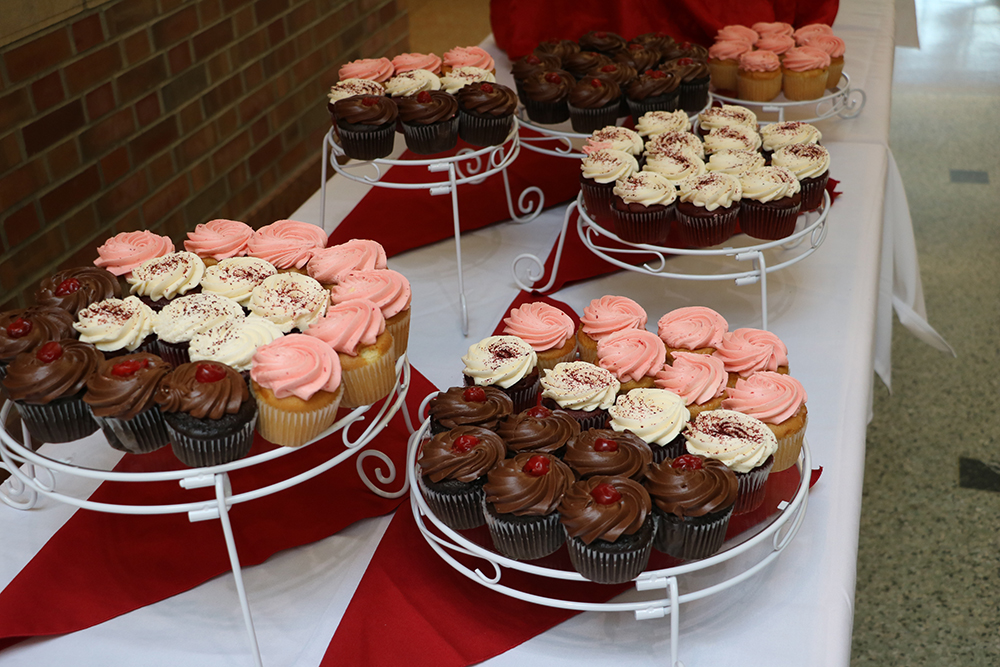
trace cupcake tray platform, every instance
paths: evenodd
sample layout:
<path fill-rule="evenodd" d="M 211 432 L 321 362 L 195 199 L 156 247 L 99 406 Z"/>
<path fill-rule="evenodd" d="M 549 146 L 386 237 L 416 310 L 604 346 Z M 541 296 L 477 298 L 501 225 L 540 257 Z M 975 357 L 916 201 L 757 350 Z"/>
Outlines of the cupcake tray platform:
<path fill-rule="evenodd" d="M 118 472 L 76 465 L 70 452 L 63 458 L 50 457 L 23 445 L 4 428 L 0 428 L 0 465 L 12 474 L 0 487 L 0 500 L 14 509 L 29 510 L 35 507 L 41 495 L 78 508 L 117 514 L 140 515 L 187 514 L 190 522 L 218 519 L 222 528 L 254 663 L 258 667 L 263 664 L 243 579 L 239 558 L 228 513 L 231 506 L 274 494 L 300 484 L 329 470 L 355 455 L 358 476 L 370 491 L 385 498 L 399 498 L 408 492 L 408 477 L 400 475 L 402 483 L 399 489 L 387 490 L 399 482 L 393 461 L 384 452 L 365 448 L 386 426 L 404 404 L 410 382 L 410 366 L 404 354 L 396 363 L 397 382 L 394 391 L 385 400 L 374 415 L 367 415 L 373 406 L 362 406 L 354 409 L 315 439 L 299 448 L 280 447 L 223 465 L 156 472 Z M 97 481 L 128 484 L 175 481 L 184 489 L 214 488 L 215 500 L 158 505 L 108 504 L 58 492 L 56 483 L 59 474 Z M 230 485 L 229 472 L 254 466 L 286 456 L 290 456 L 339 431 L 345 450 L 316 466 L 286 479 L 235 495 Z M 376 458 L 375 481 L 370 480 L 362 464 L 369 457 Z M 0 411 L 0 423 L 5 425 L 13 404 L 8 400 Z M 22 426 L 23 442 L 32 442 L 27 430 Z M 349 432 L 367 422 L 356 438 Z"/>
<path fill-rule="evenodd" d="M 468 309 L 464 286 L 460 235 L 461 229 L 458 201 L 459 187 L 466 184 L 477 184 L 498 173 L 502 174 L 509 215 L 514 222 L 525 223 L 535 219 L 544 208 L 544 193 L 538 186 L 529 186 L 518 195 L 516 209 L 506 168 L 517 158 L 520 150 L 519 121 L 514 116 L 513 128 L 503 144 L 472 150 L 464 147 L 453 156 L 429 159 L 379 159 L 372 161 L 349 160 L 341 164 L 340 159 L 346 154 L 335 139 L 333 128 L 328 132 L 323 142 L 321 195 L 320 200 L 320 219 L 325 221 L 326 193 L 329 166 L 339 174 L 357 182 L 390 189 L 427 190 L 432 196 L 451 195 L 462 334 L 468 336 Z M 433 173 L 443 173 L 441 180 L 421 183 L 407 183 L 395 182 L 387 178 L 387 167 L 402 168 L 424 168 Z"/>
<path fill-rule="evenodd" d="M 829 194 L 825 192 L 821 209 L 800 216 L 794 234 L 782 239 L 773 241 L 759 241 L 742 234 L 734 236 L 721 247 L 688 249 L 625 242 L 612 232 L 596 224 L 588 215 L 581 194 L 567 208 L 557 245 L 551 274 L 546 285 L 539 284 L 544 276 L 544 260 L 531 253 L 523 253 L 514 258 L 511 268 L 515 283 L 523 290 L 545 293 L 555 284 L 570 220 L 574 211 L 578 211 L 577 232 L 581 240 L 590 251 L 602 259 L 623 269 L 661 278 L 702 281 L 733 280 L 739 286 L 759 284 L 761 296 L 761 329 L 768 329 L 767 277 L 769 273 L 789 267 L 810 255 L 824 242 L 827 232 L 826 222 L 830 204 Z M 673 256 L 700 258 L 701 262 L 688 262 L 683 267 L 667 262 Z M 637 266 L 626 260 L 637 255 L 651 258 Z M 617 246 L 608 245 L 608 241 L 614 242 Z"/>
<path fill-rule="evenodd" d="M 846 73 L 842 73 L 837 89 L 813 100 L 787 101 L 782 94 L 774 100 L 766 102 L 754 102 L 724 95 L 716 91 L 711 93 L 714 98 L 728 104 L 744 106 L 758 113 L 759 122 L 763 125 L 775 122 L 794 121 L 813 123 L 837 116 L 844 119 L 850 119 L 859 115 L 866 104 L 866 95 L 864 90 L 851 87 L 850 78 Z M 759 118 L 764 114 L 777 114 L 770 119 Z"/>
<path fill-rule="evenodd" d="M 521 600 L 545 606 L 581 612 L 632 612 L 638 621 L 670 617 L 670 667 L 685 667 L 678 658 L 680 605 L 711 596 L 750 579 L 774 561 L 794 538 L 805 516 L 810 482 L 811 459 L 808 443 L 804 442 L 797 464 L 800 480 L 793 499 L 780 504 L 776 513 L 763 523 L 727 541 L 720 552 L 711 557 L 663 569 L 645 571 L 633 581 L 635 589 L 624 594 L 616 601 L 599 603 L 565 599 L 547 594 L 544 579 L 586 583 L 586 578 L 572 570 L 553 568 L 507 558 L 445 525 L 428 506 L 417 482 L 420 473 L 417 461 L 419 446 L 430 427 L 429 418 L 410 440 L 407 459 L 411 506 L 418 528 L 431 549 L 450 566 L 462 575 L 491 590 Z M 505 585 L 504 572 L 514 570 L 540 577 L 535 586 Z M 483 562 L 485 566 L 477 567 L 469 564 L 470 560 Z M 454 554 L 460 554 L 466 562 L 460 561 Z"/>

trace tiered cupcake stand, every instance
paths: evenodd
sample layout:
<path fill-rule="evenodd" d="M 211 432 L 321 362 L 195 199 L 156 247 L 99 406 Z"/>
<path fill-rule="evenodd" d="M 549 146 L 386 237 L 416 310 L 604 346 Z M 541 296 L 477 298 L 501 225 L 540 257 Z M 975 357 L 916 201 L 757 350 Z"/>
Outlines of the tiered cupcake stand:
<path fill-rule="evenodd" d="M 399 498 L 408 491 L 408 479 L 403 476 L 401 488 L 391 491 L 384 489 L 397 482 L 397 474 L 392 460 L 384 452 L 365 448 L 385 427 L 404 404 L 410 381 L 410 367 L 404 354 L 396 363 L 397 382 L 394 390 L 378 408 L 374 415 L 367 415 L 373 406 L 358 407 L 339 420 L 320 436 L 300 448 L 280 447 L 223 465 L 157 472 L 115 472 L 73 464 L 71 456 L 57 457 L 36 452 L 41 443 L 26 447 L 0 427 L 0 462 L 12 475 L 0 488 L 0 500 L 15 509 L 28 510 L 36 506 L 40 495 L 79 508 L 108 513 L 131 515 L 187 514 L 190 522 L 219 519 L 222 528 L 254 662 L 257 667 L 262 667 L 261 655 L 246 593 L 238 554 L 228 514 L 231 506 L 271 495 L 305 482 L 355 456 L 358 475 L 371 492 L 385 498 Z M 86 498 L 62 493 L 55 488 L 58 475 L 63 475 L 106 483 L 137 484 L 175 480 L 183 489 L 215 488 L 215 500 L 155 505 L 111 504 L 91 501 Z M 254 467 L 285 456 L 290 456 L 327 438 L 339 431 L 345 449 L 312 468 L 283 480 L 237 494 L 232 493 L 229 472 Z M 362 464 L 369 457 L 376 457 L 375 481 L 370 480 Z M 0 412 L 0 423 L 5 424 L 13 403 L 7 401 Z M 22 426 L 24 443 L 32 443 L 30 436 Z M 355 438 L 350 434 L 366 421 L 363 429 Z"/>
<path fill-rule="evenodd" d="M 842 73 L 837 89 L 814 100 L 798 101 L 783 101 L 753 102 L 723 95 L 718 92 L 712 91 L 714 98 L 728 104 L 740 105 L 749 108 L 759 114 L 778 114 L 773 120 L 760 119 L 761 124 L 790 120 L 812 123 L 835 117 L 850 119 L 859 115 L 866 103 L 866 95 L 863 89 L 850 87 L 850 78 L 846 73 Z M 790 113 L 795 117 L 789 117 Z"/>
<path fill-rule="evenodd" d="M 340 164 L 345 152 L 336 141 L 333 128 L 328 132 L 323 143 L 321 200 L 321 220 L 325 221 L 326 193 L 329 165 L 339 174 L 357 182 L 390 189 L 427 190 L 432 195 L 451 195 L 461 317 L 462 334 L 468 336 L 468 310 L 464 286 L 460 237 L 461 229 L 458 202 L 459 187 L 468 184 L 477 184 L 498 173 L 502 174 L 508 210 L 512 220 L 519 223 L 528 222 L 537 217 L 544 207 L 544 193 L 537 186 L 530 186 L 519 194 L 515 208 L 508 175 L 506 169 L 518 156 L 520 150 L 519 121 L 514 117 L 513 128 L 503 144 L 474 150 L 464 149 L 449 157 L 426 159 L 379 159 L 372 161 L 351 160 Z M 441 180 L 417 183 L 404 183 L 390 180 L 388 167 L 403 168 L 425 168 L 430 172 L 443 174 Z M 537 202 L 533 206 L 532 196 L 537 196 Z"/>
<path fill-rule="evenodd" d="M 804 444 L 797 466 L 801 480 L 791 501 L 781 503 L 776 514 L 763 523 L 725 543 L 721 552 L 709 558 L 663 569 L 645 571 L 634 580 L 635 592 L 625 595 L 629 599 L 602 603 L 586 602 L 547 596 L 544 590 L 527 590 L 528 586 L 506 585 L 503 574 L 507 571 L 517 571 L 552 580 L 583 582 L 588 581 L 575 571 L 541 566 L 509 559 L 446 526 L 427 505 L 417 482 L 420 472 L 417 462 L 419 446 L 429 429 L 429 419 L 411 439 L 407 461 L 411 507 L 420 532 L 431 548 L 449 565 L 464 576 L 489 589 L 517 599 L 545 606 L 580 612 L 632 612 L 637 620 L 650 620 L 670 615 L 670 667 L 685 667 L 678 658 L 680 605 L 711 596 L 750 579 L 776 559 L 795 536 L 805 516 L 810 480 L 811 462 L 808 444 Z M 454 554 L 481 560 L 487 567 L 474 567 L 456 558 Z"/>

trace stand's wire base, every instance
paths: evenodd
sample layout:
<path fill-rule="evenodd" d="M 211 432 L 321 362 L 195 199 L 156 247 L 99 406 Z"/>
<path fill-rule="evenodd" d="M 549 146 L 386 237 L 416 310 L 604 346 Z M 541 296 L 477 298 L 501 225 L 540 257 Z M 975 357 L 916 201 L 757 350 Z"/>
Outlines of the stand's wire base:
<path fill-rule="evenodd" d="M 866 103 L 866 93 L 862 89 L 850 87 L 850 78 L 846 73 L 842 73 L 836 89 L 814 100 L 754 102 L 724 95 L 716 91 L 711 92 L 713 96 L 723 102 L 755 109 L 762 113 L 777 113 L 777 119 L 772 121 L 760 120 L 761 124 L 786 121 L 788 112 L 801 110 L 806 112 L 808 117 L 795 119 L 801 122 L 814 123 L 836 116 L 845 119 L 855 118 L 860 114 Z M 808 116 L 809 111 L 812 115 Z"/>

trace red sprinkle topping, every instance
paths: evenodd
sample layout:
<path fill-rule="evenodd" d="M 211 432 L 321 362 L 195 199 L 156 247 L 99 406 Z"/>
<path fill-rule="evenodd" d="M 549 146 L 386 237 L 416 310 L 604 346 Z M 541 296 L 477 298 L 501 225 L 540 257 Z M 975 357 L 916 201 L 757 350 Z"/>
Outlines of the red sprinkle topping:
<path fill-rule="evenodd" d="M 590 80 L 590 84 L 591 86 L 596 88 L 600 88 L 604 86 L 604 84 L 601 80 L 597 78 L 594 78 Z"/>
<path fill-rule="evenodd" d="M 36 355 L 37 359 L 45 363 L 50 363 L 61 357 L 63 353 L 63 349 L 61 345 L 58 341 L 49 341 L 38 348 Z"/>
<path fill-rule="evenodd" d="M 58 296 L 64 296 L 76 292 L 81 288 L 81 284 L 79 280 L 71 277 L 64 280 L 58 285 L 54 293 Z"/>
<path fill-rule="evenodd" d="M 226 377 L 226 371 L 222 366 L 211 364 L 198 364 L 196 369 L 195 378 L 198 382 L 205 383 L 210 383 L 219 381 Z"/>
<path fill-rule="evenodd" d="M 416 98 L 419 103 L 423 104 L 427 104 L 432 102 L 432 97 L 429 91 L 422 91 L 417 94 Z"/>
<path fill-rule="evenodd" d="M 138 371 L 149 366 L 149 360 L 146 358 L 140 358 L 120 362 L 113 365 L 111 371 L 111 375 L 118 377 L 127 377 L 131 376 Z"/>
<path fill-rule="evenodd" d="M 485 402 L 486 398 L 485 390 L 479 386 L 469 386 L 463 392 L 463 399 L 468 402 Z"/>
<path fill-rule="evenodd" d="M 376 105 L 379 101 L 378 97 L 371 96 L 367 96 L 363 98 L 362 103 L 364 106 L 369 107 Z"/>
<path fill-rule="evenodd" d="M 532 476 L 539 477 L 546 475 L 550 469 L 550 462 L 547 456 L 540 455 L 532 455 L 522 468 L 522 472 Z"/>
<path fill-rule="evenodd" d="M 9 324 L 6 328 L 7 334 L 12 338 L 20 338 L 30 333 L 33 328 L 33 323 L 29 320 L 19 317 L 18 317 Z"/>
<path fill-rule="evenodd" d="M 494 92 L 494 87 L 489 83 L 485 82 L 481 84 L 480 89 L 482 91 L 489 94 Z"/>
<path fill-rule="evenodd" d="M 479 443 L 479 439 L 475 436 L 470 434 L 464 434 L 459 436 L 453 441 L 452 450 L 459 453 L 466 453 L 472 450 Z"/>
<path fill-rule="evenodd" d="M 671 463 L 671 467 L 675 469 L 688 470 L 696 470 L 704 468 L 703 467 L 702 459 L 697 456 L 689 454 L 685 454 L 675 458 Z"/>
<path fill-rule="evenodd" d="M 554 84 L 558 84 L 562 82 L 561 76 L 554 72 L 550 72 L 545 74 L 544 78 L 547 81 Z"/>
<path fill-rule="evenodd" d="M 538 405 L 527 410 L 526 414 L 534 418 L 542 419 L 550 417 L 552 413 L 550 409 L 544 406 Z"/>
<path fill-rule="evenodd" d="M 615 452 L 619 450 L 619 445 L 617 441 L 606 438 L 599 438 L 595 440 L 593 447 L 594 451 L 601 452 Z"/>
<path fill-rule="evenodd" d="M 617 66 L 612 64 L 602 66 L 601 71 L 606 72 L 613 72 L 617 70 Z"/>
<path fill-rule="evenodd" d="M 610 484 L 606 483 L 600 483 L 591 492 L 591 496 L 596 503 L 602 505 L 609 505 L 614 504 L 620 501 L 622 496 L 616 488 Z"/>

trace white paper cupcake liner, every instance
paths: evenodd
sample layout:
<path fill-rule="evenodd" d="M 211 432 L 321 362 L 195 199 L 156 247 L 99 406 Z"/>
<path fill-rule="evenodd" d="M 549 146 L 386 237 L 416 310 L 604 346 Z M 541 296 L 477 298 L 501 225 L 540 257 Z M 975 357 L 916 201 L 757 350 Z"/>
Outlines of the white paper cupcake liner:
<path fill-rule="evenodd" d="M 254 428 L 257 420 L 255 416 L 237 432 L 228 436 L 211 439 L 202 439 L 190 437 L 172 428 L 170 424 L 166 423 L 167 431 L 171 441 L 172 450 L 176 457 L 190 467 L 200 467 L 218 465 L 231 462 L 245 457 L 250 451 L 254 437 Z"/>
<path fill-rule="evenodd" d="M 774 464 L 772 472 L 779 472 L 792 467 L 796 465 L 803 444 L 807 423 L 799 431 L 778 439 L 778 447 L 774 454 Z"/>
<path fill-rule="evenodd" d="M 349 370 L 342 370 L 342 382 L 344 389 L 341 406 L 347 408 L 351 408 L 374 403 L 386 397 L 393 389 L 395 385 L 395 365 L 391 353 L 381 357 L 373 363 Z"/>
<path fill-rule="evenodd" d="M 338 390 L 338 397 L 331 403 L 315 410 L 299 412 L 290 412 L 271 405 L 261 399 L 257 399 L 258 417 L 258 431 L 265 440 L 278 445 L 290 447 L 298 447 L 315 438 L 333 424 L 343 395 L 343 382 Z"/>

